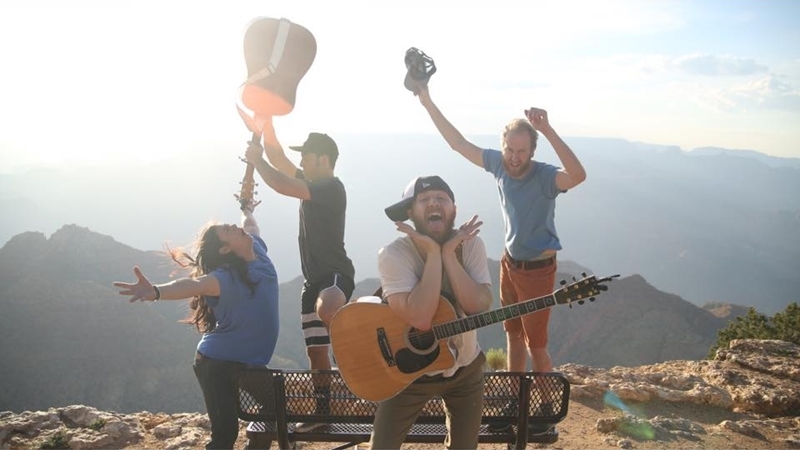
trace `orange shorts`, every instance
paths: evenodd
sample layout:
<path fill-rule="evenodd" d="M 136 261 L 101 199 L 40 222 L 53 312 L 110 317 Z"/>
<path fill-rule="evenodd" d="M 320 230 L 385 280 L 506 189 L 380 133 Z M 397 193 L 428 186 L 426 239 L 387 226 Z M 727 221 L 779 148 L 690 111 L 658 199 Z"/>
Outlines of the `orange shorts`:
<path fill-rule="evenodd" d="M 553 294 L 557 265 L 554 256 L 553 263 L 541 268 L 530 269 L 516 268 L 505 253 L 501 259 L 500 278 L 500 295 L 501 305 L 505 306 Z M 548 324 L 550 316 L 550 307 L 539 311 L 504 321 L 504 328 L 507 333 L 519 333 L 522 329 L 529 348 L 545 348 L 548 341 Z"/>

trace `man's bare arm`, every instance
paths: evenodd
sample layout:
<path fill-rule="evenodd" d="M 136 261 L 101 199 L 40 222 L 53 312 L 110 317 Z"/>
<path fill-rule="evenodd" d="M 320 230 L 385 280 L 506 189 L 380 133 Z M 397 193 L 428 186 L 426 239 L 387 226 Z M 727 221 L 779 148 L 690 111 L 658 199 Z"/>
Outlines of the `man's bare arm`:
<path fill-rule="evenodd" d="M 280 194 L 306 200 L 310 199 L 311 195 L 307 185 L 304 181 L 287 175 L 279 171 L 268 163 L 263 157 L 263 149 L 259 143 L 251 143 L 247 150 L 246 157 L 247 161 L 254 166 L 256 170 L 268 186 Z"/>
<path fill-rule="evenodd" d="M 424 106 L 441 135 L 452 149 L 456 151 L 468 160 L 479 167 L 483 168 L 483 149 L 471 143 L 447 120 L 439 109 L 431 99 L 428 87 L 422 87 L 419 92 L 420 103 Z"/>
<path fill-rule="evenodd" d="M 397 230 L 410 236 L 425 262 L 423 273 L 419 282 L 410 292 L 393 294 L 386 298 L 391 309 L 412 326 L 421 330 L 429 330 L 438 307 L 441 289 L 442 271 L 442 265 L 441 246 L 433 239 L 416 231 L 412 226 L 405 222 L 396 222 Z"/>
<path fill-rule="evenodd" d="M 284 150 L 277 138 L 272 121 L 270 119 L 265 126 L 263 132 L 263 138 L 265 153 L 270 164 L 283 174 L 294 179 L 298 169 L 286 155 Z"/>
<path fill-rule="evenodd" d="M 563 170 L 559 171 L 556 176 L 556 184 L 559 190 L 565 191 L 578 185 L 586 179 L 586 172 L 578 158 L 571 149 L 561 138 L 549 123 L 547 112 L 545 110 L 537 108 L 529 108 L 525 113 L 530 123 L 548 139 L 562 164 Z"/>
<path fill-rule="evenodd" d="M 471 315 L 487 311 L 490 307 L 493 300 L 489 285 L 477 283 L 469 274 L 462 263 L 458 259 L 457 254 L 458 248 L 463 246 L 465 242 L 474 239 L 479 233 L 479 229 L 483 222 L 479 220 L 476 214 L 467 222 L 460 226 L 452 238 L 442 245 L 442 257 L 443 267 L 458 302 L 466 314 Z"/>
<path fill-rule="evenodd" d="M 441 288 L 442 267 L 441 256 L 437 253 L 428 256 L 420 282 L 409 293 L 399 293 L 387 296 L 387 301 L 391 309 L 406 322 L 413 327 L 423 331 L 429 330 L 438 307 Z"/>

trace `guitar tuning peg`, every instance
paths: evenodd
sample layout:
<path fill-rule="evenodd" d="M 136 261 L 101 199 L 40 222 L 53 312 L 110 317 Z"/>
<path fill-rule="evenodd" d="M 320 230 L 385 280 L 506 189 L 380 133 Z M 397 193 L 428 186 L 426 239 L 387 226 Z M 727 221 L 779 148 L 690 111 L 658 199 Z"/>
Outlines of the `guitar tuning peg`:
<path fill-rule="evenodd" d="M 578 300 L 578 304 L 582 305 L 586 302 L 582 299 L 580 300 Z"/>
<path fill-rule="evenodd" d="M 594 302 L 595 301 L 595 297 L 590 297 L 589 300 L 590 302 Z"/>
<path fill-rule="evenodd" d="M 586 278 L 587 276 L 586 272 L 581 272 L 582 277 Z"/>
<path fill-rule="evenodd" d="M 573 281 L 577 281 L 575 277 L 573 276 L 571 277 Z"/>
<path fill-rule="evenodd" d="M 597 289 L 601 291 L 606 291 L 608 290 L 608 286 L 604 285 L 601 285 L 597 286 Z"/>
<path fill-rule="evenodd" d="M 566 285 L 566 280 L 561 279 L 563 280 L 560 281 L 560 285 L 562 286 Z"/>

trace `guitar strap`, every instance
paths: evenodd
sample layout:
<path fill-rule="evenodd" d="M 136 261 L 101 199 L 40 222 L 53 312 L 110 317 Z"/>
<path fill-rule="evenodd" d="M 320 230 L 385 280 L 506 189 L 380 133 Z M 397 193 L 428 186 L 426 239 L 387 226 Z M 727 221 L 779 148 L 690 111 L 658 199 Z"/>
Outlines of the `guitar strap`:
<path fill-rule="evenodd" d="M 288 38 L 291 22 L 287 19 L 281 17 L 278 27 L 270 58 L 266 66 L 246 79 L 242 84 L 243 85 L 255 82 L 268 77 L 275 73 L 282 58 L 283 54 Z"/>

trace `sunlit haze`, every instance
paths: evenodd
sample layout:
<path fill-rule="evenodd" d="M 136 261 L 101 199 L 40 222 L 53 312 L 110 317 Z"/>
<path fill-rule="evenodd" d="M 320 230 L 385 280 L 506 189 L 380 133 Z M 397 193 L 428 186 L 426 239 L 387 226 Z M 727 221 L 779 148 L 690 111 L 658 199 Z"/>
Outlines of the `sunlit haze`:
<path fill-rule="evenodd" d="M 800 1 L 770 1 L 402 2 L 392 6 L 346 1 L 272 1 L 198 2 L 4 1 L 0 9 L 0 172 L 46 162 L 118 162 L 138 159 L 149 160 L 190 151 L 196 142 L 241 143 L 247 133 L 233 106 L 236 90 L 246 73 L 242 50 L 243 31 L 255 16 L 287 18 L 310 29 L 318 42 L 317 58 L 299 87 L 295 111 L 276 120 L 279 137 L 285 142 L 302 140 L 308 131 L 436 133 L 415 98 L 402 87 L 404 50 L 414 45 L 433 57 L 439 70 L 431 80 L 431 92 L 440 107 L 465 134 L 497 134 L 504 123 L 530 105 L 545 108 L 561 136 L 612 137 L 689 149 L 706 146 L 753 150 L 777 156 L 800 156 Z"/>

